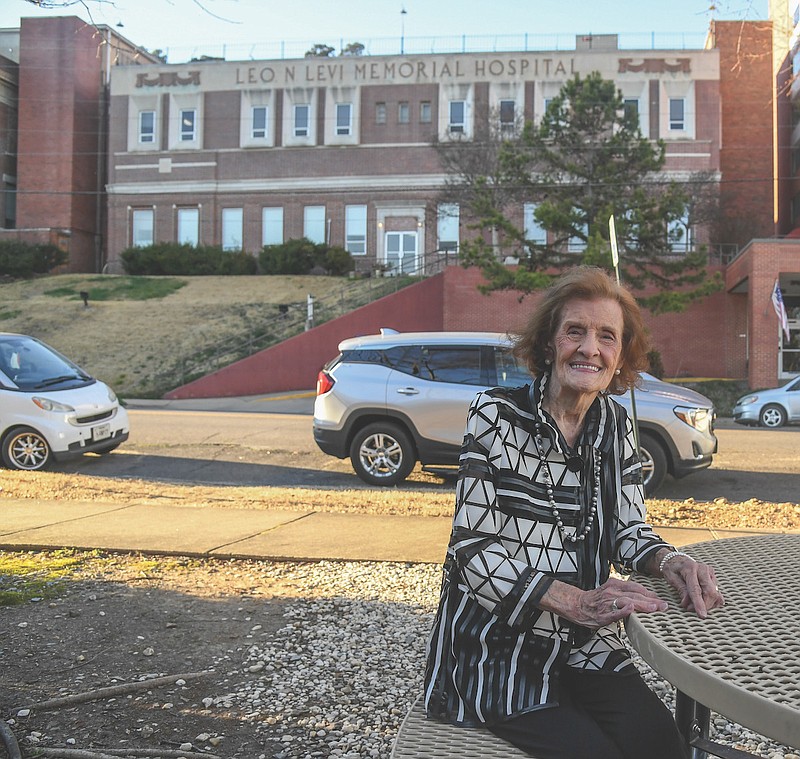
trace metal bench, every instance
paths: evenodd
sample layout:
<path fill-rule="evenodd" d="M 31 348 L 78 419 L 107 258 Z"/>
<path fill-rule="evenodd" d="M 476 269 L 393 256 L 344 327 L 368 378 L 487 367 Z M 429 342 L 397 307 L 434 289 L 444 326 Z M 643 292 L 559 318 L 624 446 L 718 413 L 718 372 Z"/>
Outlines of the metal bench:
<path fill-rule="evenodd" d="M 480 759 L 530 759 L 530 756 L 484 729 L 460 727 L 426 718 L 423 706 L 423 699 L 421 695 L 416 699 L 401 725 L 391 755 L 391 759 L 463 759 L 467 757 L 480 757 Z"/>

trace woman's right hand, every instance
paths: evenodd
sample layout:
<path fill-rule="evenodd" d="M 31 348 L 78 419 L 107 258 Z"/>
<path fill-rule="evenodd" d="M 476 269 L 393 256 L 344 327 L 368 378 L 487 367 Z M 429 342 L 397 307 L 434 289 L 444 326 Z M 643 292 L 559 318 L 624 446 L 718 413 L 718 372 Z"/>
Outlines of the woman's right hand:
<path fill-rule="evenodd" d="M 668 609 L 668 604 L 654 593 L 635 581 L 611 578 L 598 588 L 586 591 L 560 581 L 554 581 L 538 603 L 541 608 L 582 626 L 595 629 L 627 617 L 633 612 L 642 613 L 652 613 Z"/>

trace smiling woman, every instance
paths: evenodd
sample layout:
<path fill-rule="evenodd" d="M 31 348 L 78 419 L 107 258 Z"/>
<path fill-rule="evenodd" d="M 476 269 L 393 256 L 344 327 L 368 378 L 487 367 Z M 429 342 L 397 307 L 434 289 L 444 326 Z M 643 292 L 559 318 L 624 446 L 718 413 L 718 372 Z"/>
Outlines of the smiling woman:
<path fill-rule="evenodd" d="M 430 638 L 424 689 L 427 716 L 462 725 L 483 726 L 539 759 L 591 756 L 606 759 L 630 759 L 643 756 L 668 759 L 688 756 L 669 712 L 642 680 L 620 638 L 618 623 L 632 613 L 646 614 L 666 610 L 667 602 L 638 583 L 611 578 L 611 566 L 661 577 L 679 592 L 683 606 L 702 618 L 723 602 L 710 567 L 695 561 L 661 539 L 646 521 L 642 472 L 631 422 L 624 408 L 608 396 L 630 388 L 647 362 L 647 340 L 638 307 L 631 294 L 596 267 L 577 267 L 555 281 L 535 307 L 526 330 L 516 339 L 515 353 L 526 360 L 535 381 L 520 388 L 495 388 L 478 394 L 468 412 L 456 492 L 456 503 L 439 609 Z"/>

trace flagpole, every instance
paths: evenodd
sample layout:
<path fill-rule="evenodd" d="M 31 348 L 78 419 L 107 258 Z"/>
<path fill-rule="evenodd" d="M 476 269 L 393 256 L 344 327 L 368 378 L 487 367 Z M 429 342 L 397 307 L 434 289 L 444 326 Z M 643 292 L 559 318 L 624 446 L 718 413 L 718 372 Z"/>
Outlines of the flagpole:
<path fill-rule="evenodd" d="M 611 246 L 612 262 L 614 269 L 618 286 L 620 285 L 619 262 L 619 257 L 614 215 L 611 214 L 608 221 L 610 242 Z M 631 415 L 633 427 L 635 445 L 638 453 L 640 449 L 640 443 L 635 395 L 635 387 L 630 387 L 631 407 Z"/>

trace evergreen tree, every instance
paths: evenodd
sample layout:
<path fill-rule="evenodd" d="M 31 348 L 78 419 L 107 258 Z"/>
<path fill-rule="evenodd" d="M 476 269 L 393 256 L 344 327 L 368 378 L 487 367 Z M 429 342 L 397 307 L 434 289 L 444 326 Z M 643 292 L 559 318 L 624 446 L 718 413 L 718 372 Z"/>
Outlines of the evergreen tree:
<path fill-rule="evenodd" d="M 462 243 L 461 254 L 464 264 L 480 266 L 489 284 L 486 289 L 513 289 L 525 294 L 544 287 L 559 270 L 584 262 L 612 268 L 608 225 L 609 217 L 614 214 L 620 258 L 620 276 L 635 289 L 655 286 L 657 294 L 639 301 L 655 312 L 683 309 L 687 303 L 720 288 L 719 277 L 709 276 L 705 251 L 696 249 L 688 237 L 690 229 L 711 219 L 715 209 L 716 177 L 697 175 L 682 183 L 668 179 L 661 171 L 665 162 L 665 143 L 651 141 L 641 134 L 637 112 L 627 108 L 615 84 L 596 73 L 570 80 L 549 104 L 539 125 L 527 123 L 512 136 L 493 130 L 471 143 L 462 140 L 437 144 L 449 181 L 445 196 L 460 203 L 480 235 Z M 534 222 L 549 233 L 547 239 L 528 240 L 523 230 L 509 218 L 509 211 L 526 203 L 535 204 Z M 519 260 L 519 266 L 511 269 L 502 262 L 509 256 Z"/>

